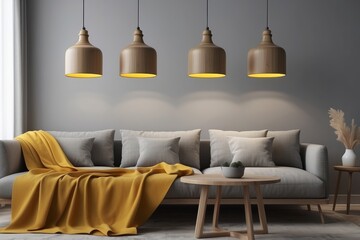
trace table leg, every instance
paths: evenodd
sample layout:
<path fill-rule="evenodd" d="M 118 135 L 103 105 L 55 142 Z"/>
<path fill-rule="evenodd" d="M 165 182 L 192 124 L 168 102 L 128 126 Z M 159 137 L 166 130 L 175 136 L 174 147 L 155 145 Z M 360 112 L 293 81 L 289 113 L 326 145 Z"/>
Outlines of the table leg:
<path fill-rule="evenodd" d="M 196 222 L 195 233 L 195 237 L 198 238 L 202 237 L 203 233 L 204 222 L 205 220 L 206 211 L 208 195 L 208 186 L 204 185 L 202 186 L 201 187 L 201 191 L 199 203 L 197 218 Z"/>
<path fill-rule="evenodd" d="M 265 210 L 264 206 L 262 192 L 261 194 L 260 184 L 255 184 L 256 195 L 257 199 L 257 203 L 258 211 L 260 222 L 262 229 L 261 233 L 266 234 L 268 233 L 267 219 L 266 218 Z"/>
<path fill-rule="evenodd" d="M 254 233 L 252 216 L 250 200 L 249 187 L 248 185 L 243 185 L 244 204 L 245 208 L 245 214 L 246 220 L 247 232 L 248 240 L 253 240 L 254 238 Z"/>
<path fill-rule="evenodd" d="M 347 202 L 346 213 L 349 214 L 350 206 L 351 193 L 352 185 L 352 172 L 349 172 L 348 181 L 348 185 L 347 198 Z"/>
<path fill-rule="evenodd" d="M 337 199 L 339 187 L 341 176 L 342 172 L 340 171 L 338 171 L 337 181 L 336 186 L 334 198 L 333 207 L 332 211 L 333 210 L 334 212 L 335 208 Z"/>
<path fill-rule="evenodd" d="M 204 185 L 202 186 L 201 187 L 201 191 L 199 203 L 198 212 L 195 229 L 195 236 L 196 238 L 200 238 L 219 237 L 230 236 L 230 232 L 228 231 L 222 230 L 218 228 L 214 231 L 206 232 L 204 232 L 204 224 L 205 220 L 207 203 L 209 186 L 205 185 Z M 219 198 L 217 202 L 220 206 L 221 191 L 221 187 L 220 190 L 218 188 L 217 193 L 217 197 L 220 197 Z M 214 219 L 216 219 L 216 224 L 217 226 L 218 216 L 218 212 L 216 215 L 215 212 L 219 210 L 219 205 L 214 213 Z"/>
<path fill-rule="evenodd" d="M 221 201 L 221 186 L 217 186 L 216 191 L 216 198 L 214 207 L 213 220 L 213 226 L 212 226 L 214 230 L 218 230 L 218 220 L 220 207 Z"/>

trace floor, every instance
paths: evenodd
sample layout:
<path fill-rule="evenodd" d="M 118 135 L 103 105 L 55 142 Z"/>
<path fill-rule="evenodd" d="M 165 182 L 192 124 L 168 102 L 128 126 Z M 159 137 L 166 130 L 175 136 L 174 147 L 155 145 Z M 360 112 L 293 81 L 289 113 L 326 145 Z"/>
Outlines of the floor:
<path fill-rule="evenodd" d="M 263 235 L 256 235 L 256 239 L 321 239 L 343 239 L 356 240 L 360 239 L 360 205 L 352 205 L 350 214 L 346 216 L 346 208 L 344 204 L 338 204 L 336 211 L 332 211 L 332 205 L 322 205 L 325 218 L 326 224 L 321 224 L 319 215 L 314 206 L 311 212 L 307 210 L 306 206 L 266 206 L 266 210 L 269 229 L 269 234 Z M 134 236 L 111 237 L 111 239 L 172 239 L 194 239 L 194 229 L 197 210 L 197 206 L 176 206 L 164 205 L 159 207 L 147 223 L 138 229 L 139 234 Z M 221 206 L 219 222 L 221 227 L 235 230 L 244 229 L 244 207 L 235 205 Z M 82 239 L 101 240 L 110 239 L 110 237 L 103 237 L 83 235 L 49 234 L 0 234 L 0 240 L 40 239 L 38 240 L 57 239 L 73 240 Z M 0 226 L 4 226 L 10 221 L 10 207 L 0 209 Z M 212 207 L 208 207 L 206 223 L 205 228 L 209 229 L 211 225 L 211 221 Z M 259 226 L 258 221 L 256 207 L 253 208 L 255 228 Z M 224 237 L 212 239 L 234 239 L 232 238 Z"/>
<path fill-rule="evenodd" d="M 355 224 L 360 227 L 360 204 L 351 204 L 350 209 L 349 215 L 346 214 L 346 204 L 337 204 L 335 210 L 336 216 L 345 221 L 351 222 Z M 322 205 L 322 209 L 327 213 L 332 212 L 332 204 L 328 204 L 326 205 Z"/>

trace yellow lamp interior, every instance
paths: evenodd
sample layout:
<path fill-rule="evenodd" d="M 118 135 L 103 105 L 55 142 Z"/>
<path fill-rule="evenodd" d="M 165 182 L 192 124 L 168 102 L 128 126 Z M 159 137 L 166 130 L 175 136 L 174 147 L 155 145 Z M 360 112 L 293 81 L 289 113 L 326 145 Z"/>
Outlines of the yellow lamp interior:
<path fill-rule="evenodd" d="M 215 73 L 193 73 L 188 75 L 190 76 L 188 77 L 199 78 L 219 78 L 227 76 L 225 74 Z"/>
<path fill-rule="evenodd" d="M 120 74 L 121 77 L 132 78 L 151 78 L 156 77 L 156 74 L 146 73 L 124 73 Z"/>
<path fill-rule="evenodd" d="M 248 77 L 259 78 L 277 78 L 286 76 L 286 74 L 282 73 L 256 73 L 252 74 L 248 74 Z"/>
<path fill-rule="evenodd" d="M 65 74 L 65 76 L 75 78 L 98 78 L 102 76 L 101 74 L 89 73 L 67 73 L 69 74 Z"/>

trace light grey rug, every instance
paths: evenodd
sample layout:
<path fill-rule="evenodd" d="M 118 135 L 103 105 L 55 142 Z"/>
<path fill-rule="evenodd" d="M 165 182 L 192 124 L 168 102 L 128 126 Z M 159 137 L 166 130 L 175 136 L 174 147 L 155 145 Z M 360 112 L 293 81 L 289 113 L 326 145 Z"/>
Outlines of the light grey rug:
<path fill-rule="evenodd" d="M 324 210 L 326 223 L 321 225 L 319 216 L 316 211 L 309 212 L 304 208 L 296 206 L 266 206 L 266 210 L 269 230 L 269 234 L 263 235 L 256 235 L 255 239 L 349 239 L 360 240 L 360 227 L 354 223 L 346 220 L 345 214 Z M 130 239 L 177 239 L 194 239 L 194 229 L 197 211 L 197 206 L 168 206 L 164 205 L 159 207 L 147 223 L 138 229 L 139 234 L 134 236 L 110 237 L 104 237 L 84 235 L 48 234 L 0 234 L 0 240 L 6 240 L 35 239 L 39 240 L 52 239 L 81 240 Z M 221 227 L 233 230 L 241 230 L 245 229 L 244 220 L 244 210 L 242 206 L 221 206 L 219 222 Z M 10 207 L 0 208 L 0 226 L 6 226 L 10 220 Z M 207 213 L 206 229 L 210 229 L 212 213 L 212 207 L 210 206 Z M 256 207 L 253 207 L 253 213 L 255 228 L 259 227 L 258 222 Z M 232 238 L 224 237 L 222 238 L 212 238 L 215 239 L 234 239 Z"/>

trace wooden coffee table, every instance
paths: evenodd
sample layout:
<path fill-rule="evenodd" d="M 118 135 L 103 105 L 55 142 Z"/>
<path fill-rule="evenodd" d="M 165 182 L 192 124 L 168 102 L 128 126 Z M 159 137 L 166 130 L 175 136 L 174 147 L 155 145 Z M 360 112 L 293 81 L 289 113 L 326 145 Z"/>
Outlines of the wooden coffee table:
<path fill-rule="evenodd" d="M 201 192 L 195 230 L 195 238 L 210 237 L 230 236 L 239 238 L 246 234 L 249 240 L 254 239 L 254 233 L 260 234 L 264 234 L 268 233 L 267 222 L 260 185 L 280 182 L 280 177 L 254 176 L 248 176 L 246 175 L 241 178 L 226 178 L 221 175 L 209 174 L 196 174 L 194 175 L 181 177 L 180 181 L 184 183 L 200 185 L 201 187 Z M 224 230 L 218 227 L 218 221 L 221 199 L 221 186 L 242 186 L 245 210 L 246 227 L 247 231 L 243 232 L 235 231 L 230 231 Z M 211 232 L 203 232 L 206 211 L 209 186 L 216 186 L 216 198 L 214 208 L 212 228 Z M 258 208 L 258 212 L 261 226 L 261 230 L 254 231 L 253 224 L 251 207 L 249 189 L 250 185 L 255 188 L 256 196 L 256 201 Z"/>

